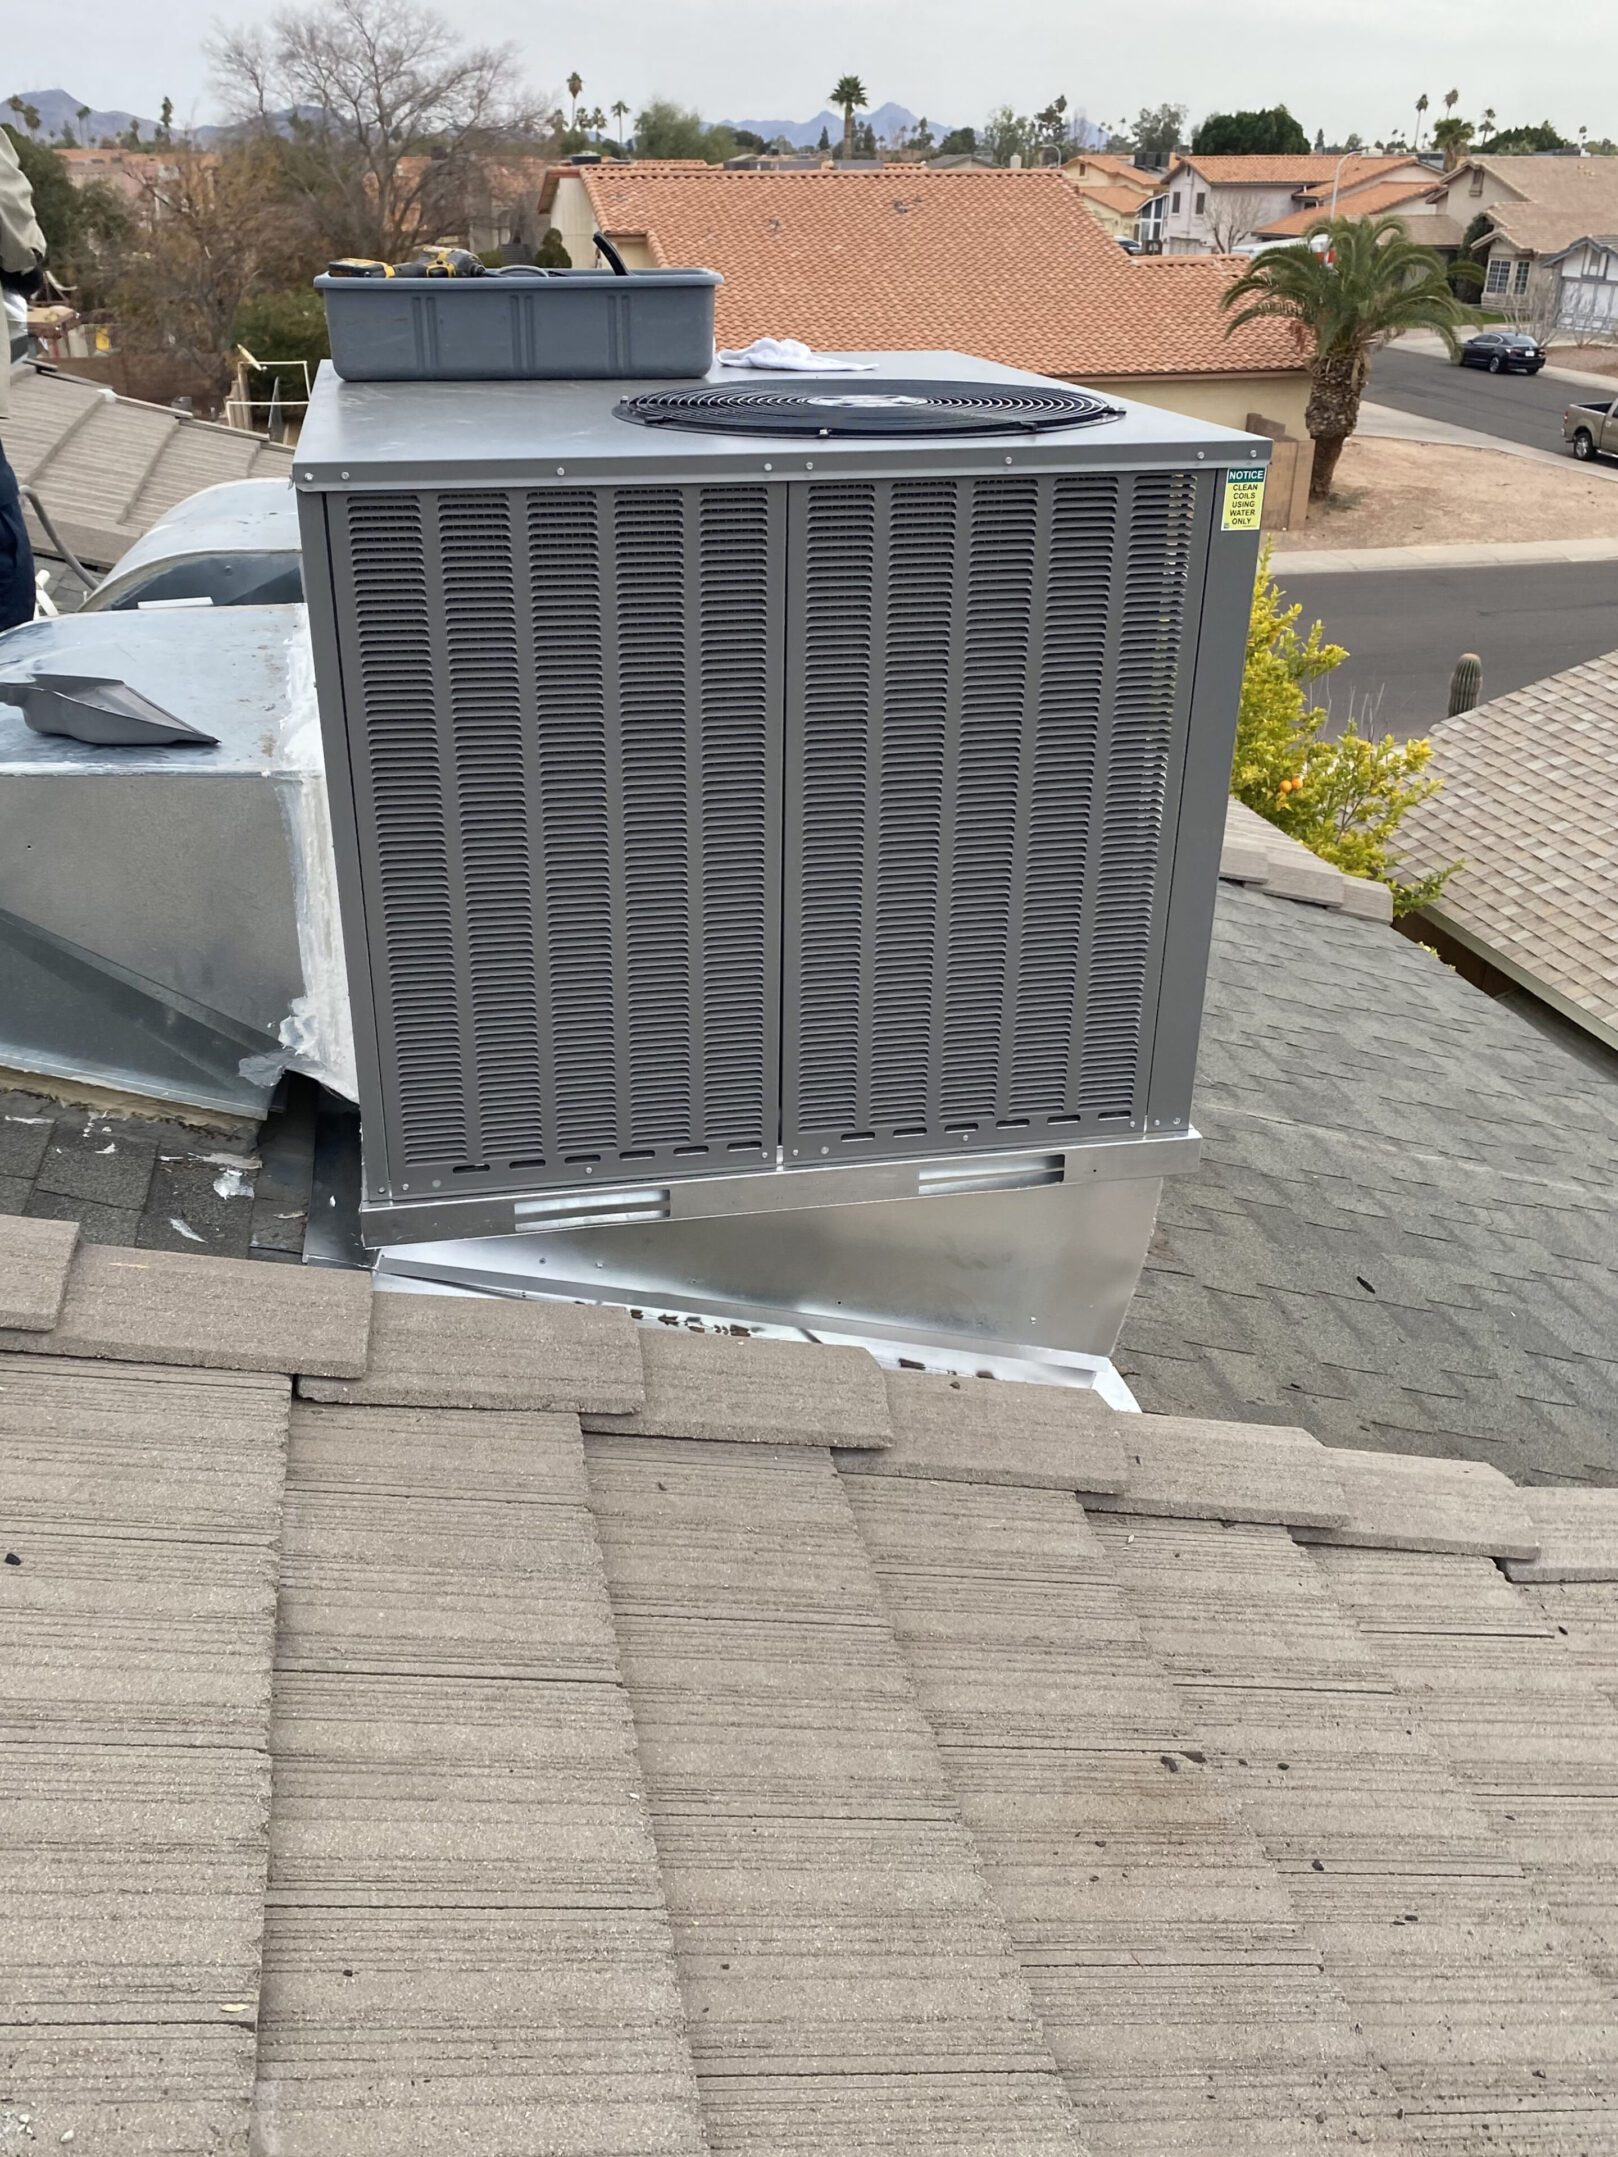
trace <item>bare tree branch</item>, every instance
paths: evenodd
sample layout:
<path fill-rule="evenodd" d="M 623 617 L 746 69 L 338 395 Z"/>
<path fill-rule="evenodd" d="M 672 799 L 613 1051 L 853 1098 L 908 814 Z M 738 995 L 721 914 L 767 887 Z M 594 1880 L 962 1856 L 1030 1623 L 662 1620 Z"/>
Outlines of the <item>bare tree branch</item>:
<path fill-rule="evenodd" d="M 532 99 L 522 87 L 514 47 L 464 45 L 444 19 L 415 0 L 333 0 L 329 6 L 283 7 L 270 18 L 267 32 L 228 32 L 210 49 L 216 74 L 242 125 L 279 132 L 289 144 L 288 174 L 329 252 L 351 252 L 397 259 L 425 240 L 441 236 L 444 222 L 487 164 L 503 154 L 545 152 L 551 145 L 547 101 Z"/>
<path fill-rule="evenodd" d="M 1234 189 L 1211 189 L 1206 221 L 1216 252 L 1233 253 L 1241 243 L 1253 236 L 1255 226 L 1267 208 L 1271 198 L 1261 191 Z"/>

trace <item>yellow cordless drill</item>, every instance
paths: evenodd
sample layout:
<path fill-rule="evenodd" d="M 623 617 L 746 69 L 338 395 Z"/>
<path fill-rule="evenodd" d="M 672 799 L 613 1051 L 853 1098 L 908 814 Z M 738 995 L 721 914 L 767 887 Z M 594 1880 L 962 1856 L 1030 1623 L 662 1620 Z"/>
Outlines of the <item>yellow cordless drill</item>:
<path fill-rule="evenodd" d="M 486 266 L 478 256 L 466 248 L 444 243 L 434 243 L 423 248 L 418 255 L 403 263 L 395 264 L 367 258 L 341 258 L 328 263 L 327 274 L 334 277 L 351 278 L 456 278 L 477 277 L 486 274 Z"/>

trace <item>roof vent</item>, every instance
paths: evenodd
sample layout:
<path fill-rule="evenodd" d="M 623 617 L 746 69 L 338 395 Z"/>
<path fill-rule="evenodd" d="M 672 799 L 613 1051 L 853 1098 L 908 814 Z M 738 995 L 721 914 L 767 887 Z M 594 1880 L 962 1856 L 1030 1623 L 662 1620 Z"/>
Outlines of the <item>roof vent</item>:
<path fill-rule="evenodd" d="M 995 385 L 912 380 L 853 382 L 841 377 L 834 382 L 819 379 L 792 386 L 716 385 L 627 396 L 615 407 L 617 417 L 637 423 L 711 433 L 802 436 L 946 436 L 991 435 L 1068 429 L 1121 418 L 1121 409 L 1096 395 L 1055 385 Z"/>

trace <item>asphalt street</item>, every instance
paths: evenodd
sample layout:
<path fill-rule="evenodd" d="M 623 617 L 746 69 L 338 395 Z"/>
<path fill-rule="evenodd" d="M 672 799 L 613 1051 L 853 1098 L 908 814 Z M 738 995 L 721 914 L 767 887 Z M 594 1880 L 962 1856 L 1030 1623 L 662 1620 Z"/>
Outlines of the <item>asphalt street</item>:
<path fill-rule="evenodd" d="M 1317 700 L 1330 706 L 1333 730 L 1352 713 L 1363 731 L 1391 732 L 1402 738 L 1426 732 L 1445 713 L 1450 672 L 1462 651 L 1475 651 L 1483 660 L 1483 694 L 1490 699 L 1618 647 L 1618 561 L 1298 576 L 1287 589 L 1289 598 L 1304 604 L 1303 626 L 1320 617 L 1330 640 L 1346 646 L 1351 657 L 1316 687 Z"/>
<path fill-rule="evenodd" d="M 1375 402 L 1430 419 L 1555 452 L 1562 447 L 1561 415 L 1568 404 L 1597 399 L 1600 391 L 1542 375 L 1491 375 L 1482 369 L 1454 366 L 1441 357 L 1391 346 L 1376 353 L 1367 395 Z M 1617 380 L 1611 393 L 1618 397 Z"/>

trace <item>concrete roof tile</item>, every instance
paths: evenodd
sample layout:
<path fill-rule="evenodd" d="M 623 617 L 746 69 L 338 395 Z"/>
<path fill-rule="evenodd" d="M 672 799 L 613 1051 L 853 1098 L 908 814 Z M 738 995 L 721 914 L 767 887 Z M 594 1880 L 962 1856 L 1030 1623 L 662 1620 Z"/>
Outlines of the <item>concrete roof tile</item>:
<path fill-rule="evenodd" d="M 651 1326 L 641 1331 L 645 1387 L 645 1407 L 629 1415 L 584 1414 L 585 1430 L 624 1435 L 770 1444 L 789 1443 L 862 1448 L 887 1446 L 892 1427 L 881 1368 L 860 1348 L 749 1338 Z"/>
<path fill-rule="evenodd" d="M 1561 1489 L 1541 1485 L 1521 1492 L 1522 1502 L 1541 1544 L 1537 1558 L 1512 1557 L 1506 1560 L 1506 1573 L 1512 1581 L 1544 1583 L 1618 1582 L 1618 1489 L 1581 1487 Z"/>
<path fill-rule="evenodd" d="M 368 1365 L 363 1376 L 339 1379 L 305 1376 L 298 1389 L 305 1398 L 330 1402 L 457 1409 L 630 1411 L 644 1400 L 638 1332 L 626 1309 L 524 1299 L 449 1297 L 380 1291 L 372 1302 Z"/>
<path fill-rule="evenodd" d="M 1085 1495 L 1085 1508 L 1180 1518 L 1214 1518 L 1333 1529 L 1348 1518 L 1347 1502 L 1335 1470 L 1337 1455 L 1301 1429 L 1272 1424 L 1243 1424 L 1152 1414 L 1118 1418 L 1117 1432 L 1123 1450 L 1125 1481 L 1119 1497 Z"/>
<path fill-rule="evenodd" d="M 0 1331 L 0 1349 L 232 1370 L 356 1377 L 365 1371 L 372 1291 L 369 1274 L 85 1245 L 75 1255 L 57 1323 L 49 1332 Z"/>
<path fill-rule="evenodd" d="M 0 1328 L 46 1332 L 56 1324 L 78 1235 L 77 1223 L 0 1215 Z"/>
<path fill-rule="evenodd" d="M 1385 1549 L 1527 1559 L 1537 1556 L 1541 1542 L 1523 1493 L 1496 1469 L 1480 1461 L 1434 1459 L 1395 1453 L 1369 1453 L 1342 1448 L 1331 1451 L 1331 1462 L 1347 1503 L 1344 1521 L 1324 1529 L 1298 1528 L 1299 1539 Z"/>
<path fill-rule="evenodd" d="M 849 1471 L 984 1484 L 1008 1484 L 1064 1490 L 1118 1490 L 1125 1482 L 1118 1418 L 1092 1393 L 1066 1386 L 1003 1383 L 968 1377 L 948 1377 L 901 1370 L 885 1373 L 894 1437 L 888 1449 L 842 1455 L 838 1463 Z"/>

